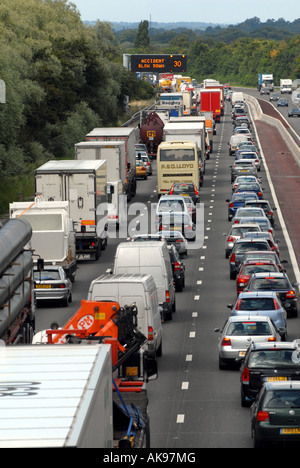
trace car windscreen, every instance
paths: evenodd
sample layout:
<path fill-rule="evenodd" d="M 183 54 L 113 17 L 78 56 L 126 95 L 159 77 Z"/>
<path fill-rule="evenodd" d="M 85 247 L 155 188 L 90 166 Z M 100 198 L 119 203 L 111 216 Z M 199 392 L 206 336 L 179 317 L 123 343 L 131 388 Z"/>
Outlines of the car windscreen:
<path fill-rule="evenodd" d="M 299 364 L 298 359 L 294 359 L 294 349 L 268 349 L 264 350 L 258 350 L 252 351 L 249 357 L 248 366 L 250 368 L 275 368 L 291 368 L 295 367 L 299 368 Z"/>
<path fill-rule="evenodd" d="M 161 162 L 174 161 L 172 162 L 181 161 L 195 161 L 195 151 L 192 149 L 179 149 L 181 148 L 174 150 L 165 150 L 161 149 L 159 153 L 159 158 Z"/>

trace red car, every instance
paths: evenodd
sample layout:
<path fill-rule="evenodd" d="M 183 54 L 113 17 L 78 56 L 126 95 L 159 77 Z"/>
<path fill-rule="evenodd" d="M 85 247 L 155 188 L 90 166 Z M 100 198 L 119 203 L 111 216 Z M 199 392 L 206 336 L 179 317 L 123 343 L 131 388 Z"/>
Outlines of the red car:
<path fill-rule="evenodd" d="M 268 272 L 278 272 L 280 271 L 277 265 L 273 261 L 267 260 L 263 260 L 259 261 L 255 260 L 250 260 L 243 263 L 240 270 L 236 280 L 236 284 L 237 294 L 241 293 L 247 285 L 251 276 L 253 273 Z"/>

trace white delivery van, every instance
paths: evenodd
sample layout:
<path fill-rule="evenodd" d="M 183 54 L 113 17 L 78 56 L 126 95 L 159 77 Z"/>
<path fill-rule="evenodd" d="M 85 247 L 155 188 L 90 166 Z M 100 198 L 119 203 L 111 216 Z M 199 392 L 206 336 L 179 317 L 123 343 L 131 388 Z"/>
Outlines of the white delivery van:
<path fill-rule="evenodd" d="M 152 276 L 148 274 L 122 274 L 112 275 L 102 275 L 91 282 L 88 293 L 88 300 L 101 301 L 115 301 L 119 303 L 121 307 L 135 303 L 138 311 L 137 320 L 137 327 L 143 335 L 145 335 L 148 341 L 144 348 L 151 352 L 155 356 L 161 356 L 162 352 L 162 325 L 156 285 Z"/>
<path fill-rule="evenodd" d="M 117 248 L 114 263 L 113 274 L 132 274 L 136 273 L 143 274 L 149 274 L 153 276 L 157 289 L 159 304 L 163 310 L 163 318 L 172 320 L 172 313 L 176 311 L 175 292 L 171 262 L 166 242 L 152 241 L 147 242 L 124 242 L 119 244 Z"/>
<path fill-rule="evenodd" d="M 234 154 L 239 143 L 245 141 L 249 141 L 249 144 L 252 144 L 253 142 L 251 134 L 235 134 L 231 136 L 230 141 L 228 144 L 229 146 L 229 154 L 230 156 Z"/>

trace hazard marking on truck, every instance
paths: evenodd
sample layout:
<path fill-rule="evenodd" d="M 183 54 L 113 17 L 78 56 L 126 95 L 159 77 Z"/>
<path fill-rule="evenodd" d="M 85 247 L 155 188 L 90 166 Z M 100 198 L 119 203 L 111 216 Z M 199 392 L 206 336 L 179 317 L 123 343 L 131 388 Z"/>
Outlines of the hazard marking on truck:
<path fill-rule="evenodd" d="M 95 221 L 93 220 L 81 220 L 81 225 L 93 225 L 93 226 L 95 225 Z"/>
<path fill-rule="evenodd" d="M 150 138 L 154 138 L 156 136 L 156 132 L 154 131 L 147 131 L 147 137 Z"/>

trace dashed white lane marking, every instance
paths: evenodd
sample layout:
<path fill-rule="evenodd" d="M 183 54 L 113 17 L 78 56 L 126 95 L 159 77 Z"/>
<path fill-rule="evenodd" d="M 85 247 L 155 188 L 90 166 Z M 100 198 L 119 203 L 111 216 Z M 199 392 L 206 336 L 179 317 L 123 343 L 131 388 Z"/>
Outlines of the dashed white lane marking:
<path fill-rule="evenodd" d="M 193 319 L 194 318 L 198 317 L 198 312 L 193 312 L 192 315 Z"/>
<path fill-rule="evenodd" d="M 184 423 L 184 421 L 185 415 L 183 414 L 178 414 L 177 417 L 177 423 Z"/>
<path fill-rule="evenodd" d="M 189 382 L 182 382 L 182 384 L 181 389 L 184 390 L 188 390 L 189 386 Z"/>
<path fill-rule="evenodd" d="M 186 362 L 191 362 L 193 357 L 193 355 L 191 354 L 187 354 L 186 357 Z"/>
<path fill-rule="evenodd" d="M 194 300 L 199 300 L 200 299 L 200 295 L 195 295 L 194 298 Z"/>

